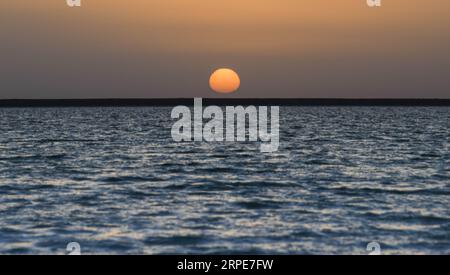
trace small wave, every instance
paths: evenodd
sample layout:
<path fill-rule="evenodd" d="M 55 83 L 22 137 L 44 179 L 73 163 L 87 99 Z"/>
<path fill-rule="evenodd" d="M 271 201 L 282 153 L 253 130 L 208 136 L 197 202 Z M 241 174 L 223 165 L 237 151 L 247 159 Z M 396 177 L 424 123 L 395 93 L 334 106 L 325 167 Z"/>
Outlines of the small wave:
<path fill-rule="evenodd" d="M 218 173 L 238 173 L 242 170 L 238 168 L 226 167 L 216 167 L 212 168 L 202 168 L 196 169 L 192 172 L 196 174 L 213 173 L 211 174 Z"/>
<path fill-rule="evenodd" d="M 347 195 L 351 195 L 351 196 L 355 195 L 366 194 L 386 194 L 407 195 L 429 195 L 446 196 L 450 195 L 450 191 L 438 188 L 434 189 L 406 189 L 384 188 L 371 188 L 365 187 L 361 188 L 339 187 L 328 187 L 322 189 L 326 190 L 327 189 L 335 192 L 339 192 L 339 194 Z"/>
<path fill-rule="evenodd" d="M 145 245 L 153 246 L 157 246 L 184 245 L 196 245 L 206 241 L 206 237 L 204 236 L 190 235 L 186 236 L 182 236 L 162 237 L 149 237 L 144 240 Z"/>
<path fill-rule="evenodd" d="M 146 182 L 156 182 L 163 181 L 163 179 L 158 177 L 150 176 L 119 176 L 117 177 L 107 177 L 98 179 L 96 180 L 100 182 L 113 183 L 127 183 Z"/>
<path fill-rule="evenodd" d="M 282 207 L 282 203 L 273 201 L 266 201 L 260 200 L 256 201 L 255 200 L 251 201 L 244 201 L 234 202 L 234 206 L 235 205 L 242 208 L 251 209 L 278 209 Z"/>

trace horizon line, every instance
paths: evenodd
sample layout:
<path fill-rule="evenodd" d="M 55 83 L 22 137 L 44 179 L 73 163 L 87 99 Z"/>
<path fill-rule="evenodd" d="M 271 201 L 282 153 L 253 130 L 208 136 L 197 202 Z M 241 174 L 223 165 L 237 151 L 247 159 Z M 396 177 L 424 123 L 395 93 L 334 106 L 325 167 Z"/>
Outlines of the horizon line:
<path fill-rule="evenodd" d="M 450 99 L 438 98 L 202 98 L 205 103 L 209 105 L 217 105 L 221 106 L 228 105 L 268 105 L 291 106 L 450 106 Z M 50 99 L 0 99 L 0 107 L 133 107 L 160 106 L 193 105 L 194 101 L 194 98 L 94 98 Z"/>

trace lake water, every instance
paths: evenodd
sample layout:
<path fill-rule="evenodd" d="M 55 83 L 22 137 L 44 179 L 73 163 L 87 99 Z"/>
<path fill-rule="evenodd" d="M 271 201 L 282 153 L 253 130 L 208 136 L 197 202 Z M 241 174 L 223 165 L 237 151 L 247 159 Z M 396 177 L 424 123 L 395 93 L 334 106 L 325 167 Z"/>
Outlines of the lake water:
<path fill-rule="evenodd" d="M 272 154 L 260 153 L 258 143 L 173 143 L 170 133 L 172 123 L 169 107 L 137 108 L 0 108 L 0 254 L 65 253 L 68 242 L 79 242 L 83 254 L 165 254 L 169 253 L 258 254 L 366 254 L 367 243 L 375 241 L 381 245 L 382 253 L 393 254 L 450 254 L 450 107 L 280 107 L 280 150 Z"/>

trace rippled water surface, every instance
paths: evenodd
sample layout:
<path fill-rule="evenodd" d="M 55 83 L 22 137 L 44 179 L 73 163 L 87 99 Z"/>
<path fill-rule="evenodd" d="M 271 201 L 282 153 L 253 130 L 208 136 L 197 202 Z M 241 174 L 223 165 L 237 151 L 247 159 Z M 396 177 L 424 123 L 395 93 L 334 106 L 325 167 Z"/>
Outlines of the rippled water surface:
<path fill-rule="evenodd" d="M 0 109 L 0 253 L 65 253 L 68 242 L 79 242 L 83 253 L 140 254 L 231 253 L 336 254 L 366 254 L 366 243 L 378 241 L 384 253 L 450 253 L 450 107 L 281 107 L 280 112 L 281 141 L 279 152 L 272 154 L 261 154 L 256 143 L 173 143 L 170 134 L 172 108 L 27 108 Z"/>

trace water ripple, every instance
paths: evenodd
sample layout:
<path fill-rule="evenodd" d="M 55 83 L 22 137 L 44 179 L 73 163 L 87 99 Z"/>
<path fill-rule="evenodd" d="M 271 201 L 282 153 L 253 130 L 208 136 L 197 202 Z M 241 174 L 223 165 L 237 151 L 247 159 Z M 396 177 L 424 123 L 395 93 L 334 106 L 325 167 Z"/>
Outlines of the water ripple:
<path fill-rule="evenodd" d="M 385 253 L 450 254 L 450 108 L 362 107 L 282 107 L 280 111 L 281 142 L 279 152 L 270 155 L 260 154 L 258 143 L 173 143 L 170 136 L 170 108 L 47 108 L 0 109 L 0 226 L 0 253 L 21 254 L 65 253 L 67 242 L 80 242 L 84 253 L 124 254 L 129 253 L 166 254 L 170 253 L 307 254 L 366 254 L 366 244 L 375 240 L 381 243 Z"/>

